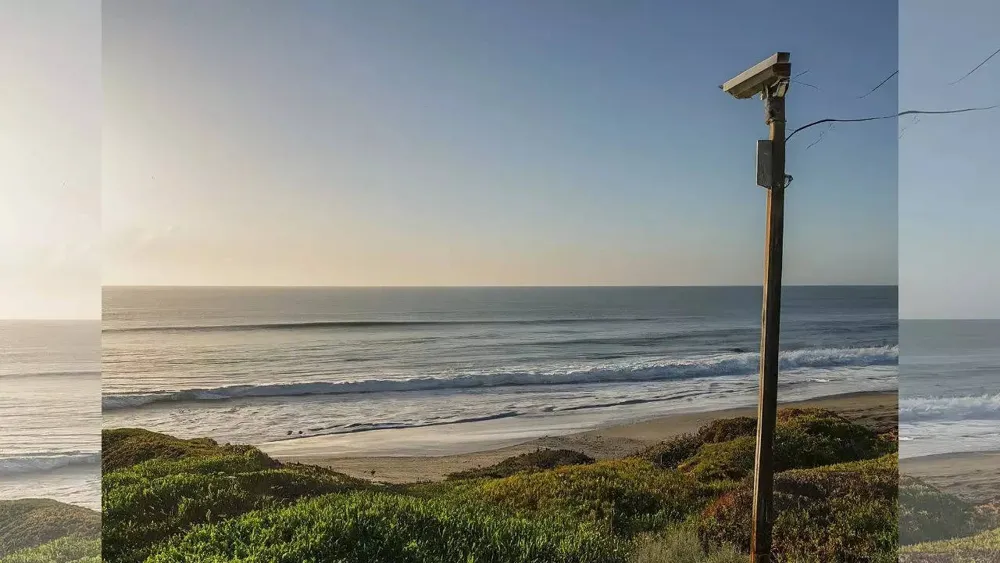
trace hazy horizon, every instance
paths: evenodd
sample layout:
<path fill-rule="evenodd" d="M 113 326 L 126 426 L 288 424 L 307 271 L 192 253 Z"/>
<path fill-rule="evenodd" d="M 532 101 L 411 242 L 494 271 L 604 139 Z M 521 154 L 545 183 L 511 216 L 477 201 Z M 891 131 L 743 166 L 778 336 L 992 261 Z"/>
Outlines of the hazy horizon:
<path fill-rule="evenodd" d="M 467 285 L 168 285 L 156 284 L 134 285 L 114 285 L 106 284 L 101 288 L 272 288 L 328 288 L 333 289 L 346 288 L 661 288 L 736 287 L 761 287 L 761 284 L 714 284 L 692 285 L 629 285 L 625 284 L 613 285 Z M 898 287 L 898 284 L 783 284 L 782 287 Z"/>
<path fill-rule="evenodd" d="M 727 4 L 737 17 L 721 21 L 709 6 L 652 4 L 438 2 L 426 5 L 302 1 L 291 11 L 266 2 L 160 3 L 141 0 L 104 2 L 104 283 L 116 286 L 309 286 L 337 287 L 574 286 L 722 286 L 759 284 L 763 270 L 765 191 L 754 185 L 755 140 L 768 135 L 760 100 L 734 100 L 717 89 L 724 81 L 780 49 L 792 52 L 793 70 L 818 89 L 793 83 L 788 103 L 790 126 L 830 114 L 884 113 L 897 106 L 893 82 L 863 101 L 855 98 L 896 68 L 896 6 L 788 7 L 781 42 L 754 32 L 754 21 L 773 23 L 771 16 L 734 1 Z M 897 279 L 895 126 L 888 121 L 828 135 L 811 149 L 821 130 L 803 132 L 790 142 L 788 172 L 796 177 L 788 195 L 784 280 L 791 285 L 893 285 Z M 864 177 L 840 165 L 854 161 Z M 856 40 L 844 46 L 845 26 Z"/>
<path fill-rule="evenodd" d="M 5 41 L 0 61 L 0 202 L 0 318 L 16 319 L 63 320 L 100 318 L 101 300 L 97 288 L 101 282 L 100 245 L 101 130 L 102 106 L 101 65 L 101 0 L 0 0 L 0 35 Z"/>
<path fill-rule="evenodd" d="M 732 1 L 732 21 L 719 21 L 707 6 L 627 5 L 442 2 L 429 6 L 332 5 L 305 0 L 295 14 L 258 1 L 229 4 L 118 2 L 98 2 L 2 0 L 0 30 L 13 46 L 0 61 L 3 83 L 0 141 L 11 156 L 0 171 L 6 202 L 0 209 L 0 317 L 11 319 L 100 319 L 100 286 L 407 287 L 745 286 L 758 284 L 762 273 L 764 194 L 753 183 L 753 141 L 767 135 L 759 100 L 736 101 L 718 92 L 716 85 L 776 50 L 790 50 L 797 81 L 788 98 L 789 128 L 815 118 L 886 114 L 899 107 L 932 109 L 986 104 L 999 67 L 995 60 L 959 84 L 948 84 L 994 49 L 989 13 L 998 6 L 984 0 L 939 13 L 932 2 L 897 7 L 854 3 L 785 9 L 781 43 L 748 31 L 766 14 Z M 989 150 L 998 112 L 813 128 L 790 142 L 784 279 L 787 285 L 897 285 L 903 318 L 992 318 L 1000 316 L 995 263 L 985 259 L 995 244 Z M 898 66 L 901 74 L 867 97 L 862 95 Z M 42 38 L 60 36 L 58 47 Z"/>

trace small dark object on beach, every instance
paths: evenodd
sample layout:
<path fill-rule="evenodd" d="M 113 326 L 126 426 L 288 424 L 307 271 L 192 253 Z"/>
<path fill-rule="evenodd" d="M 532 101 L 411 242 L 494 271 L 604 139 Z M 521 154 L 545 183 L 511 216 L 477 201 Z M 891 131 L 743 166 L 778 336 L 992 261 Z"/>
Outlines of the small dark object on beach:
<path fill-rule="evenodd" d="M 302 435 L 303 433 L 303 431 L 301 430 L 297 432 L 299 433 L 297 434 Z"/>
<path fill-rule="evenodd" d="M 292 435 L 293 431 L 292 430 L 288 430 L 286 435 Z"/>

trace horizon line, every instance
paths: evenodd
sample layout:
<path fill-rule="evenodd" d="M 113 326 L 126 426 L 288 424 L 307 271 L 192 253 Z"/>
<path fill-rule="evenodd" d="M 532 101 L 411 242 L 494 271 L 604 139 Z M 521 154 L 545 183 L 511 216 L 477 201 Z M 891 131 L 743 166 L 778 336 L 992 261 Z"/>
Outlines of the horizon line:
<path fill-rule="evenodd" d="M 229 285 L 215 284 L 211 285 L 191 284 L 107 284 L 101 286 L 102 290 L 108 288 L 147 288 L 165 289 L 169 288 L 214 289 L 506 289 L 513 288 L 536 289 L 608 288 L 737 288 L 762 287 L 762 284 L 713 284 L 691 285 L 645 285 L 611 284 L 548 285 Z M 812 284 L 785 284 L 781 287 L 898 287 L 898 283 L 886 284 L 864 283 L 850 284 L 830 284 L 814 283 Z"/>
<path fill-rule="evenodd" d="M 99 317 L 88 317 L 66 318 L 34 317 L 0 317 L 0 323 L 13 322 L 60 323 L 99 321 L 103 320 L 103 316 Z"/>

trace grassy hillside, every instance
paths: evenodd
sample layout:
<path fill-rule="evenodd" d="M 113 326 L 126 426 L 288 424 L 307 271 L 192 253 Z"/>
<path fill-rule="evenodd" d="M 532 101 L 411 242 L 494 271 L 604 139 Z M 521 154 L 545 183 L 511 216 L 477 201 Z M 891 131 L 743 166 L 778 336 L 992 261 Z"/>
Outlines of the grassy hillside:
<path fill-rule="evenodd" d="M 754 420 L 740 418 L 716 421 L 694 434 L 657 445 L 635 458 L 596 461 L 575 452 L 544 450 L 512 458 L 490 467 L 453 475 L 444 482 L 407 485 L 380 485 L 308 465 L 279 463 L 250 446 L 223 446 L 209 440 L 185 440 L 136 429 L 104 431 L 104 558 L 111 563 L 179 561 L 335 561 L 377 563 L 658 562 L 741 561 L 748 545 Z M 894 436 L 885 436 L 824 410 L 782 410 L 778 430 L 777 519 L 774 546 L 780 560 L 837 562 L 896 561 L 897 468 Z"/>
<path fill-rule="evenodd" d="M 903 548 L 899 561 L 905 563 L 983 563 L 1000 561 L 1000 528 L 980 533 L 970 537 L 923 543 L 907 546 Z"/>
<path fill-rule="evenodd" d="M 100 514 L 91 510 L 49 499 L 0 500 L 0 563 L 7 563 L 41 561 L 52 562 L 75 561 L 85 557 L 97 555 L 98 546 L 97 542 L 101 533 L 101 521 Z"/>
<path fill-rule="evenodd" d="M 104 558 L 110 562 L 145 561 L 156 545 L 198 525 L 215 523 L 259 509 L 277 509 L 306 497 L 368 489 L 374 485 L 318 467 L 294 464 L 281 464 L 251 446 L 221 446 L 209 440 L 181 440 L 170 436 L 137 429 L 104 431 L 102 498 L 104 520 Z"/>
<path fill-rule="evenodd" d="M 70 536 L 54 540 L 36 547 L 20 550 L 0 559 L 0 563 L 101 563 L 100 550 L 100 540 L 96 538 L 90 539 L 74 536 Z"/>
<path fill-rule="evenodd" d="M 913 478 L 901 477 L 899 520 L 901 524 L 900 540 L 903 545 L 899 559 L 900 563 L 991 563 L 1000 561 L 1000 512 L 996 505 L 976 505 Z"/>

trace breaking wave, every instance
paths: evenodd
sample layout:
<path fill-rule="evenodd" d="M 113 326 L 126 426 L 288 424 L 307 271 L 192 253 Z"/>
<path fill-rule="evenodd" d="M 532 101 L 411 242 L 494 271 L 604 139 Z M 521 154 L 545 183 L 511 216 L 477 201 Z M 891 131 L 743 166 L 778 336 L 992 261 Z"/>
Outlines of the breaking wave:
<path fill-rule="evenodd" d="M 992 395 L 948 397 L 924 397 L 904 399 L 900 399 L 900 422 L 910 422 L 944 420 L 958 421 L 969 420 L 1000 420 L 1000 394 Z"/>
<path fill-rule="evenodd" d="M 74 465 L 100 464 L 100 454 L 95 452 L 84 452 L 74 451 L 72 452 L 45 452 L 8 456 L 0 455 L 0 475 L 7 475 L 50 471 Z"/>
<path fill-rule="evenodd" d="M 731 353 L 680 359 L 668 359 L 631 364 L 552 370 L 501 370 L 444 377 L 428 377 L 405 379 L 376 379 L 334 382 L 301 382 L 228 386 L 213 388 L 137 393 L 110 393 L 103 396 L 103 408 L 109 410 L 133 408 L 164 402 L 224 401 L 231 399 L 321 395 L 340 395 L 391 392 L 433 391 L 522 386 L 579 385 L 603 383 L 654 382 L 659 381 L 755 374 L 759 365 L 759 353 Z M 808 349 L 788 351 L 780 355 L 780 370 L 860 366 L 896 365 L 898 358 L 898 346 L 833 349 Z"/>

